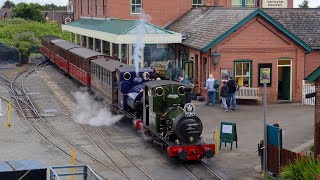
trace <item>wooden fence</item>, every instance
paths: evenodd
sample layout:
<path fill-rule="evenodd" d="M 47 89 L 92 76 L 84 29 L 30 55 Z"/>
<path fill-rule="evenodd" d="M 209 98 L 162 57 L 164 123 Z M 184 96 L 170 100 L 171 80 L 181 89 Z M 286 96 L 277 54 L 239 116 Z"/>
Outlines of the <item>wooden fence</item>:
<path fill-rule="evenodd" d="M 305 96 L 307 94 L 309 94 L 315 92 L 315 86 L 310 83 L 307 82 L 309 81 L 303 80 L 302 85 L 303 85 L 302 88 L 303 88 L 302 91 L 302 105 L 315 105 L 315 97 L 310 98 L 306 99 Z"/>
<path fill-rule="evenodd" d="M 267 163 L 268 171 L 273 173 L 275 174 L 279 174 L 279 173 L 283 167 L 290 163 L 294 163 L 301 155 L 298 154 L 294 152 L 281 148 L 279 150 L 279 148 L 272 145 L 268 144 L 267 151 Z"/>

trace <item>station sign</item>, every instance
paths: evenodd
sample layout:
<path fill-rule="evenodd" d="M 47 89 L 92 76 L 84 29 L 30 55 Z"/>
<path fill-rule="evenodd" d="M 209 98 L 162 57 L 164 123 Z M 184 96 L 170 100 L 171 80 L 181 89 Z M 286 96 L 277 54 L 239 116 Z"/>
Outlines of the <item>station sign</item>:
<path fill-rule="evenodd" d="M 288 6 L 288 0 L 263 0 L 263 2 L 262 7 L 265 8 L 287 8 Z"/>

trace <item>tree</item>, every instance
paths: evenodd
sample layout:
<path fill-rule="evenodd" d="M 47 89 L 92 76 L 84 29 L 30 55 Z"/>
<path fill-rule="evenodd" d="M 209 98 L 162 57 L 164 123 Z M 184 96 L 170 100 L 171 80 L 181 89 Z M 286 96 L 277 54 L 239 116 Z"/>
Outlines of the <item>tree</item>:
<path fill-rule="evenodd" d="M 1 7 L 4 8 L 10 9 L 15 7 L 15 4 L 9 0 L 5 1 L 3 6 Z"/>
<path fill-rule="evenodd" d="M 304 0 L 300 5 L 299 3 L 299 8 L 309 8 L 309 1 L 308 0 Z"/>
<path fill-rule="evenodd" d="M 44 20 L 44 18 L 41 13 L 41 7 L 39 4 L 35 3 L 25 4 L 27 3 L 19 3 L 13 10 L 13 17 L 26 19 L 34 21 L 43 22 Z"/>
<path fill-rule="evenodd" d="M 3 43 L 9 46 L 13 46 L 17 48 L 21 55 L 22 62 L 26 62 L 30 53 L 34 53 L 38 52 L 41 45 L 40 38 L 45 35 L 50 35 L 57 36 L 63 39 L 69 39 L 69 34 L 61 31 L 61 27 L 58 23 L 54 22 L 46 22 L 42 23 L 34 21 L 27 20 L 19 18 L 15 18 L 11 19 L 0 19 L 0 43 Z"/>

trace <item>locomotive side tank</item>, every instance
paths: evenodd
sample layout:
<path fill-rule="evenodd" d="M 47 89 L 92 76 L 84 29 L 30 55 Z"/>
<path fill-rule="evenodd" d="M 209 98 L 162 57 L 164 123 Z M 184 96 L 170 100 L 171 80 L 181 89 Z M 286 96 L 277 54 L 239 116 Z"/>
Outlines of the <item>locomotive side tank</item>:
<path fill-rule="evenodd" d="M 190 101 L 190 89 L 185 87 L 184 84 L 172 81 L 163 80 L 159 81 L 152 81 L 144 83 L 143 100 L 143 124 L 146 128 L 148 132 L 154 136 L 154 143 L 159 145 L 167 152 L 169 156 L 178 157 L 182 160 L 198 160 L 204 158 L 204 157 L 209 158 L 213 157 L 215 148 L 214 144 L 207 144 L 201 136 L 203 128 L 202 122 L 195 114 L 195 106 Z"/>

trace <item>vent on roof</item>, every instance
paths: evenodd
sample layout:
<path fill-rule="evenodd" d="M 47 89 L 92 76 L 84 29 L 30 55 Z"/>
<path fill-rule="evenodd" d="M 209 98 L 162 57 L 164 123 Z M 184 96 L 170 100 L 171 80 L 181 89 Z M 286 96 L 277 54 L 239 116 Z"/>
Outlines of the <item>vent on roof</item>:
<path fill-rule="evenodd" d="M 188 34 L 182 34 L 182 40 L 184 40 L 188 38 L 189 37 L 191 36 Z"/>

